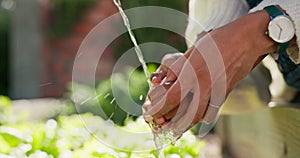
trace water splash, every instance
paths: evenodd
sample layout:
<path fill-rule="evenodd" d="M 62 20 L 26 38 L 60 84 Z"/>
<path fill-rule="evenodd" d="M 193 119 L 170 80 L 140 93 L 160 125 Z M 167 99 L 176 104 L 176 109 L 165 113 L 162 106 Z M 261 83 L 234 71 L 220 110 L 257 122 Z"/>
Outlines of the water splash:
<path fill-rule="evenodd" d="M 140 95 L 139 98 L 140 101 L 144 100 L 143 99 L 143 95 Z"/>
<path fill-rule="evenodd" d="M 107 93 L 104 97 L 105 100 L 110 94 L 111 93 Z"/>
<path fill-rule="evenodd" d="M 48 86 L 49 85 L 54 84 L 50 82 L 49 83 L 41 84 L 40 87 Z"/>
<path fill-rule="evenodd" d="M 115 100 L 115 98 L 113 98 L 110 102 L 111 105 Z"/>

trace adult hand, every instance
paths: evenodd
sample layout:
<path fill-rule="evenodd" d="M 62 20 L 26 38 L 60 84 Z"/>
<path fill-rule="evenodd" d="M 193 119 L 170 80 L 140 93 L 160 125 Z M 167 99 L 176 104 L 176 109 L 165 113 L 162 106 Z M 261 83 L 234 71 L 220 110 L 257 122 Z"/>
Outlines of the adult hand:
<path fill-rule="evenodd" d="M 206 35 L 197 41 L 194 47 L 190 48 L 184 55 L 175 57 L 171 56 L 165 58 L 162 62 L 164 65 L 159 68 L 158 72 L 153 75 L 152 80 L 155 86 L 148 92 L 148 99 L 143 106 L 146 110 L 144 116 L 146 121 L 154 120 L 158 124 L 162 125 L 162 128 L 171 128 L 179 133 L 183 133 L 197 123 L 201 121 L 209 123 L 213 121 L 220 107 L 228 94 L 235 86 L 242 79 L 261 61 L 265 54 L 272 52 L 276 49 L 275 43 L 266 36 L 265 33 L 269 20 L 268 14 L 264 11 L 260 11 L 245 16 L 227 25 L 217 29 Z M 171 58 L 175 59 L 170 62 L 166 64 L 165 60 Z"/>

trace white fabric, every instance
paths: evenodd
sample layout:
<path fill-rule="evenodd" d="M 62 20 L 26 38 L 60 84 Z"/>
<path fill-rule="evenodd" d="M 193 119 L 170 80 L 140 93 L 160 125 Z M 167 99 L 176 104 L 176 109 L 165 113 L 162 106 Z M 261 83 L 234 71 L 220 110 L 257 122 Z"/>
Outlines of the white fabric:
<path fill-rule="evenodd" d="M 204 31 L 208 31 L 215 28 L 222 26 L 234 20 L 243 15 L 247 14 L 249 10 L 249 7 L 245 0 L 190 0 L 189 3 L 189 16 L 188 25 L 186 31 L 186 39 L 188 47 L 191 47 L 196 40 L 198 34 Z"/>

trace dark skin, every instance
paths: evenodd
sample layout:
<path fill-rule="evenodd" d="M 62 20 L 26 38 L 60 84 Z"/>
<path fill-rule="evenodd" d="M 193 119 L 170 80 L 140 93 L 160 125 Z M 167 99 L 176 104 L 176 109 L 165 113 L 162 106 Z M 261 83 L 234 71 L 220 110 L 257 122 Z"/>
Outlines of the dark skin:
<path fill-rule="evenodd" d="M 165 128 L 171 128 L 181 132 L 184 132 L 196 124 L 202 121 L 211 123 L 217 114 L 218 110 L 208 105 L 211 104 L 218 106 L 222 105 L 230 91 L 269 53 L 275 52 L 278 45 L 265 34 L 270 18 L 267 12 L 262 10 L 242 17 L 222 27 L 218 28 L 199 38 L 195 45 L 182 54 L 169 55 L 163 58 L 161 67 L 152 76 L 151 80 L 154 86 L 149 92 L 147 101 L 143 105 L 146 111 L 144 115 L 146 121 L 153 121 Z M 224 92 L 222 95 L 222 90 L 217 87 L 224 87 Z M 296 39 L 294 38 L 291 43 L 295 43 Z M 206 60 L 211 58 L 211 63 Z"/>

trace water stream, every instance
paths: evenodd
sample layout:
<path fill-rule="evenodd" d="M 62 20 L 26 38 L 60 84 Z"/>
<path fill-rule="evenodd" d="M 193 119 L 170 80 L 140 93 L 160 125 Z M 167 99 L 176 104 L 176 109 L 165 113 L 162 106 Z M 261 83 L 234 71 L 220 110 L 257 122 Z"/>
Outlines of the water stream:
<path fill-rule="evenodd" d="M 145 61 L 141 50 L 137 43 L 136 39 L 130 25 L 128 18 L 125 13 L 121 6 L 121 4 L 120 0 L 113 0 L 114 4 L 118 7 L 119 13 L 120 13 L 123 20 L 124 24 L 126 27 L 130 36 L 130 38 L 133 44 L 134 44 L 134 48 L 139 61 L 141 64 L 146 77 L 147 77 L 149 86 L 151 86 L 151 82 L 149 81 L 150 75 Z"/>
<path fill-rule="evenodd" d="M 150 90 L 152 86 L 150 79 L 150 75 L 145 61 L 141 50 L 137 43 L 137 41 L 131 28 L 128 17 L 127 16 L 122 8 L 120 0 L 113 0 L 114 3 L 117 7 L 125 25 L 127 29 L 131 40 L 134 46 L 134 49 L 138 58 L 138 59 L 141 64 L 146 77 L 147 77 L 148 80 L 147 81 L 149 85 Z M 163 131 L 155 133 L 153 133 L 154 137 L 154 141 L 156 146 L 157 153 L 158 151 L 159 158 L 164 158 L 164 151 L 163 149 L 170 143 L 174 145 L 178 138 L 175 135 L 172 131 L 173 130 L 169 130 L 167 131 Z M 151 129 L 156 128 L 156 129 L 161 127 L 154 122 L 150 122 L 149 125 Z"/>

